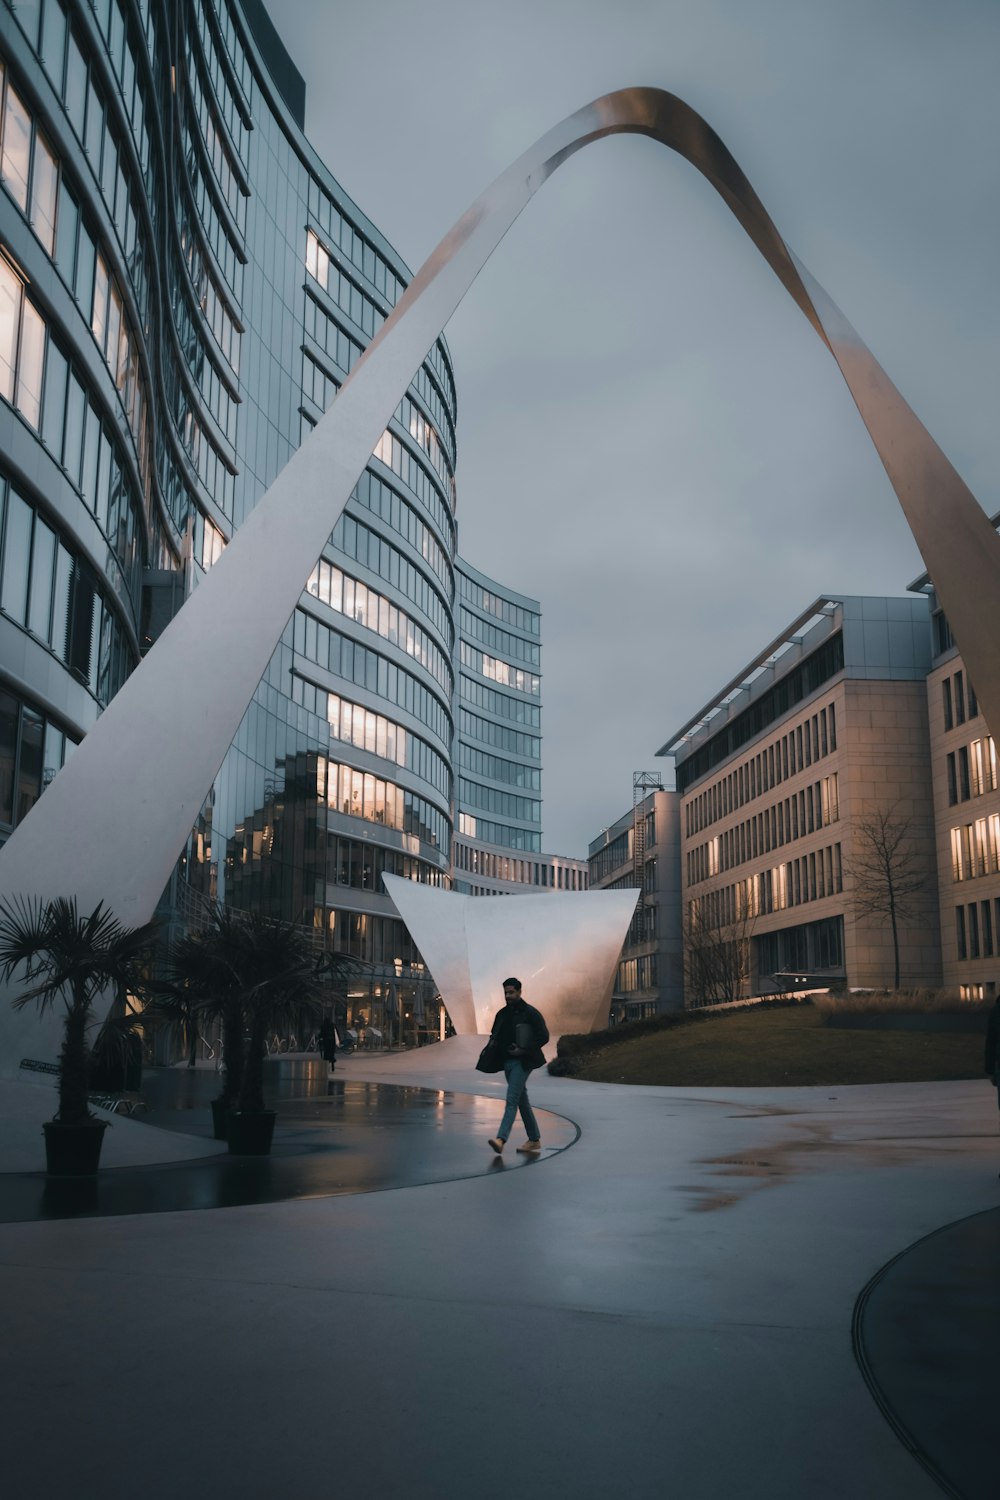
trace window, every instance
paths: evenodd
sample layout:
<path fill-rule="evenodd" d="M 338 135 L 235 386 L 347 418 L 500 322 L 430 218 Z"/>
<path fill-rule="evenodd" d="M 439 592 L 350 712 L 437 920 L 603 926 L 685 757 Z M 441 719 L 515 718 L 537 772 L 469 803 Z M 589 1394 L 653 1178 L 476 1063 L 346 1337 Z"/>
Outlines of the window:
<path fill-rule="evenodd" d="M 27 210 L 31 136 L 31 118 L 22 100 L 8 82 L 6 90 L 3 120 L 3 143 L 0 155 L 0 168 L 6 187 L 22 211 Z"/>
<path fill-rule="evenodd" d="M 311 229 L 307 233 L 306 258 L 306 267 L 308 274 L 312 276 L 324 290 L 328 288 L 330 262 L 328 252 Z"/>
<path fill-rule="evenodd" d="M 971 904 L 968 908 L 968 915 L 967 928 L 969 957 L 973 959 L 980 957 L 980 946 L 978 916 L 978 910 L 976 904 Z"/>
<path fill-rule="evenodd" d="M 44 729 L 44 722 L 40 715 L 22 706 L 18 772 L 17 821 L 25 817 L 41 794 L 42 786 L 42 753 Z"/>
<path fill-rule="evenodd" d="M 0 256 L 0 395 L 10 402 L 13 396 L 22 288 L 20 282 L 6 261 Z"/>
<path fill-rule="evenodd" d="M 56 210 L 58 191 L 58 167 L 56 159 L 44 136 L 39 132 L 35 137 L 31 197 L 31 222 L 36 235 L 50 256 L 54 253 L 56 238 Z"/>
<path fill-rule="evenodd" d="M 960 671 L 954 675 L 954 702 L 955 722 L 960 724 L 965 722 L 966 715 L 964 681 L 964 674 Z"/>
<path fill-rule="evenodd" d="M 972 860 L 972 824 L 951 829 L 952 874 L 955 881 L 972 878 L 973 871 Z"/>
<path fill-rule="evenodd" d="M 946 731 L 951 730 L 954 724 L 952 698 L 951 682 L 950 678 L 945 678 L 942 682 L 942 692 L 944 727 Z"/>
<path fill-rule="evenodd" d="M 30 302 L 24 299 L 18 372 L 16 405 L 33 428 L 38 428 L 41 408 L 42 380 L 45 346 L 45 325 L 37 311 Z"/>
<path fill-rule="evenodd" d="M 0 577 L 0 607 L 20 624 L 24 624 L 27 601 L 33 511 L 14 491 L 9 491 L 7 500 L 2 573 Z"/>

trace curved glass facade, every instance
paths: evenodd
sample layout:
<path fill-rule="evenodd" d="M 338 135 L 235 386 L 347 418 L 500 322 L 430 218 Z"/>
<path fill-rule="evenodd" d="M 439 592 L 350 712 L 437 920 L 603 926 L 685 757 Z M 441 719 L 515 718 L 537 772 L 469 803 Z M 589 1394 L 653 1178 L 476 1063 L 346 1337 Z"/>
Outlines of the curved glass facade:
<path fill-rule="evenodd" d="M 540 884 L 536 861 L 524 857 L 541 853 L 541 737 L 540 604 L 508 589 L 458 559 L 457 568 L 459 630 L 458 732 L 456 742 L 456 885 L 462 891 L 473 885 L 460 871 L 527 884 Z"/>
<path fill-rule="evenodd" d="M 0 836 L 24 814 L 321 415 L 408 283 L 408 269 L 319 161 L 302 133 L 303 86 L 259 4 L 216 0 L 34 0 L 0 11 Z M 242 724 L 181 863 L 174 900 L 182 906 L 185 889 L 312 925 L 329 947 L 365 961 L 398 984 L 420 979 L 419 957 L 380 887 L 383 871 L 440 884 L 450 879 L 456 676 L 455 388 L 449 353 L 439 339 L 401 402 L 306 588 Z M 373 986 L 366 1006 L 375 1025 L 381 1001 Z"/>

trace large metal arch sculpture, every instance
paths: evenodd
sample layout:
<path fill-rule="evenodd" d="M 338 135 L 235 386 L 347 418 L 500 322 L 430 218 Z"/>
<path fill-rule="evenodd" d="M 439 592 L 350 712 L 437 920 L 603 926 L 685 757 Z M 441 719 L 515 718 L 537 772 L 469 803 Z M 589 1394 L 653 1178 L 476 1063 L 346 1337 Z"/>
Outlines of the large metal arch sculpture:
<path fill-rule="evenodd" d="M 125 923 L 138 923 L 150 917 L 311 569 L 413 374 L 485 262 L 533 195 L 562 163 L 593 141 L 624 132 L 649 136 L 690 161 L 720 195 L 833 356 L 861 413 L 935 586 L 990 727 L 1000 735 L 1000 657 L 991 640 L 1000 609 L 1000 540 L 977 501 L 842 314 L 785 243 L 738 164 L 712 128 L 682 100 L 657 88 L 630 88 L 603 96 L 554 127 L 499 177 L 451 229 L 425 263 L 316 428 L 281 472 L 221 557 L 0 853 L 0 896 L 73 894 L 87 911 L 103 899 Z M 0 1069 L 41 1029 L 35 1016 L 0 1006 Z"/>

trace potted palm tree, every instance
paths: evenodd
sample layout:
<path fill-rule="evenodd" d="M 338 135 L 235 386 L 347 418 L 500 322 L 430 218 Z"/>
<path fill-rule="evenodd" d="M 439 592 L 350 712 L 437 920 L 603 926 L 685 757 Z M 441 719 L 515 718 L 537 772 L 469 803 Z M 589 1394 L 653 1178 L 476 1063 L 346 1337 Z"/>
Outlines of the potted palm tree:
<path fill-rule="evenodd" d="M 247 983 L 242 1000 L 243 1015 L 249 1031 L 242 1080 L 236 1103 L 228 1113 L 227 1134 L 230 1154 L 265 1155 L 270 1152 L 276 1112 L 266 1108 L 263 1093 L 263 1067 L 268 1034 L 291 1027 L 304 1012 L 314 1016 L 320 1013 L 328 993 L 324 978 L 324 961 L 313 953 L 302 928 L 287 922 L 269 920 L 252 913 L 242 917 Z"/>
<path fill-rule="evenodd" d="M 54 1119 L 44 1124 L 48 1174 L 55 1176 L 92 1176 L 98 1168 L 106 1122 L 92 1115 L 89 1107 L 90 1067 L 89 1033 L 101 996 L 108 994 L 143 993 L 147 964 L 157 931 L 155 922 L 128 929 L 101 902 L 87 917 L 79 914 L 75 898 L 59 898 L 48 901 L 22 899 L 0 903 L 0 980 L 9 981 L 21 970 L 28 986 L 12 1002 L 17 1010 L 36 1003 L 42 1013 L 60 1002 L 64 1005 L 63 1040 L 58 1063 L 58 1108 Z"/>
<path fill-rule="evenodd" d="M 175 1020 L 184 1019 L 189 1026 L 200 1021 L 220 1021 L 222 1030 L 221 1093 L 212 1102 L 214 1136 L 221 1140 L 227 1138 L 227 1116 L 239 1098 L 244 1068 L 245 1046 L 244 998 L 255 982 L 252 936 L 247 915 L 222 907 L 212 908 L 207 928 L 188 934 L 173 945 L 167 963 L 167 982 L 157 986 L 159 997 L 154 1011 Z"/>
<path fill-rule="evenodd" d="M 175 1020 L 182 1016 L 221 1021 L 223 1038 L 223 1081 L 220 1096 L 212 1102 L 215 1138 L 228 1140 L 231 1154 L 268 1154 L 273 1136 L 275 1113 L 264 1106 L 263 1067 L 268 1034 L 295 1027 L 304 1012 L 315 1016 L 330 997 L 326 977 L 338 961 L 316 957 L 301 926 L 218 906 L 210 911 L 207 927 L 187 935 L 173 946 L 167 965 L 167 980 L 157 984 L 156 1014 Z"/>

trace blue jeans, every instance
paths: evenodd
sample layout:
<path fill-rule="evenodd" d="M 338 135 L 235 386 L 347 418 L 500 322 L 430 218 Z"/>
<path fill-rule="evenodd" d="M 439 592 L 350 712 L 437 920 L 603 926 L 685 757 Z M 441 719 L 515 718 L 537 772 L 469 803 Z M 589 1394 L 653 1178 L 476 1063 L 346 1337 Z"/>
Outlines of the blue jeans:
<path fill-rule="evenodd" d="M 540 1140 L 540 1131 L 529 1101 L 526 1088 L 529 1072 L 519 1058 L 509 1058 L 504 1063 L 504 1071 L 507 1081 L 506 1105 L 498 1133 L 499 1139 L 507 1141 L 517 1113 L 519 1111 L 529 1140 Z"/>

